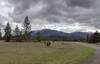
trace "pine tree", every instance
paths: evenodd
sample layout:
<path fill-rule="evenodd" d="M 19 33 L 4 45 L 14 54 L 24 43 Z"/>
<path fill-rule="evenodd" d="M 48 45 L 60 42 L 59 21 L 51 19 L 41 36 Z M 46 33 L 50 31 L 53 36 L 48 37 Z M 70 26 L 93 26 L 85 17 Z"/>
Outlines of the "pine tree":
<path fill-rule="evenodd" d="M 18 26 L 17 25 L 14 31 L 15 32 L 15 36 L 20 35 L 20 30 Z"/>
<path fill-rule="evenodd" d="M 2 40 L 2 36 L 1 29 L 0 30 L 0 40 Z"/>
<path fill-rule="evenodd" d="M 15 40 L 17 41 L 21 41 L 21 32 L 18 26 L 17 25 L 14 31 L 15 35 Z"/>
<path fill-rule="evenodd" d="M 31 27 L 30 22 L 28 16 L 26 16 L 24 22 L 24 29 L 25 33 L 24 31 L 25 40 L 29 40 L 30 39 L 30 35 Z"/>
<path fill-rule="evenodd" d="M 39 43 L 41 40 L 41 34 L 39 30 L 36 34 L 36 39 Z"/>
<path fill-rule="evenodd" d="M 11 37 L 11 28 L 9 22 L 8 22 L 5 29 L 5 41 L 8 42 L 10 41 Z"/>
<path fill-rule="evenodd" d="M 100 39 L 100 32 L 99 34 L 97 30 L 94 34 L 93 33 L 90 39 L 90 43 L 98 43 Z"/>
<path fill-rule="evenodd" d="M 100 36 L 98 35 L 100 35 L 97 30 L 93 35 L 93 43 L 95 43 L 99 42 L 99 39 L 98 39 Z"/>

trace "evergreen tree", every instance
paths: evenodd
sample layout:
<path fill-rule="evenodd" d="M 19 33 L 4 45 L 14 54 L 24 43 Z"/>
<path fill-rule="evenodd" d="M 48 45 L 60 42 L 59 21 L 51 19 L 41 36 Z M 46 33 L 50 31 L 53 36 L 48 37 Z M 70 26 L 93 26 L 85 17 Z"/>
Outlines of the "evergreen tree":
<path fill-rule="evenodd" d="M 9 22 L 8 22 L 5 29 L 5 41 L 8 42 L 10 41 L 11 37 L 11 28 Z"/>
<path fill-rule="evenodd" d="M 86 40 L 88 43 L 88 39 L 89 35 L 87 33 Z"/>
<path fill-rule="evenodd" d="M 15 36 L 16 36 L 20 35 L 20 31 L 18 26 L 17 25 L 14 31 L 15 32 Z"/>
<path fill-rule="evenodd" d="M 15 40 L 17 41 L 21 41 L 21 32 L 18 26 L 17 25 L 14 31 L 15 35 Z"/>
<path fill-rule="evenodd" d="M 2 36 L 1 29 L 0 30 L 0 40 L 2 40 Z"/>
<path fill-rule="evenodd" d="M 36 39 L 39 43 L 41 40 L 41 34 L 39 30 L 36 34 Z"/>
<path fill-rule="evenodd" d="M 90 39 L 90 43 L 98 43 L 100 39 L 100 32 L 99 34 L 97 30 L 94 34 L 93 33 Z"/>
<path fill-rule="evenodd" d="M 30 22 L 28 16 L 26 16 L 24 22 L 24 29 L 25 33 L 24 31 L 25 40 L 29 40 L 30 39 L 30 35 L 31 27 Z"/>

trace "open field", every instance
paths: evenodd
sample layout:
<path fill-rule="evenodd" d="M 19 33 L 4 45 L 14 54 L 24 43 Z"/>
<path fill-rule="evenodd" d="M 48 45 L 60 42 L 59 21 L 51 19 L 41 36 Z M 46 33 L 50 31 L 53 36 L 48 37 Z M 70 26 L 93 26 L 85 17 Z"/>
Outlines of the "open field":
<path fill-rule="evenodd" d="M 44 44 L 40 43 L 32 43 L 34 42 L 30 43 L 26 42 L 27 43 L 19 43 L 9 42 L 11 43 L 0 42 L 0 64 L 81 64 L 81 62 L 88 58 L 90 56 L 91 56 L 94 50 L 92 49 L 81 45 L 68 43 L 67 44 L 55 43 L 54 43 L 49 47 L 44 46 Z"/>

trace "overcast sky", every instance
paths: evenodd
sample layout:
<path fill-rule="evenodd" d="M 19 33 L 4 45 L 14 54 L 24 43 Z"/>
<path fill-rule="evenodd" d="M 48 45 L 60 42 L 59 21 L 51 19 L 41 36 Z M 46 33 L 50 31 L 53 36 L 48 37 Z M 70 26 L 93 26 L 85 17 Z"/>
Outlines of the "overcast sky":
<path fill-rule="evenodd" d="M 23 23 L 25 16 L 29 16 L 29 19 L 31 23 L 32 29 L 33 30 L 37 30 L 46 28 L 47 29 L 51 29 L 58 30 L 66 32 L 81 31 L 87 31 L 91 32 L 92 30 L 92 32 L 100 29 L 100 0 L 0 0 L 0 27 L 3 28 L 4 28 L 7 22 L 9 21 L 13 29 L 17 24 L 20 28 L 22 23 L 23 25 Z"/>

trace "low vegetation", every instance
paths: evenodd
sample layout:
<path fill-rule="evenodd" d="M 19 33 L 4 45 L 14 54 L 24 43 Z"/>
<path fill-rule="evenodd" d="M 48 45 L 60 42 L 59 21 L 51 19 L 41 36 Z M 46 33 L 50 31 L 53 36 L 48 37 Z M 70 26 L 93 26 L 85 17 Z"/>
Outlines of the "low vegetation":
<path fill-rule="evenodd" d="M 0 42 L 0 64 L 79 64 L 84 60 L 87 58 L 92 55 L 93 51 L 93 49 L 86 47 L 76 44 L 67 43 L 65 44 L 61 44 L 61 41 L 60 43 L 58 42 L 52 43 L 50 47 L 43 46 L 45 45 L 41 43 L 32 43 L 34 42 L 30 43 L 26 42 L 22 43 L 17 43 L 11 42 L 7 43 L 3 42 Z"/>

